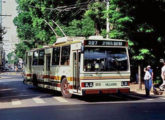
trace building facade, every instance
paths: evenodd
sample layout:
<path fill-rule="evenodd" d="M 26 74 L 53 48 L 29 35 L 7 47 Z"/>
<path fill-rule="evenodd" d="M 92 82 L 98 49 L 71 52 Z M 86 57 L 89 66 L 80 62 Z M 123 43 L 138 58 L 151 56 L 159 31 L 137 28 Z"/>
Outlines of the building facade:
<path fill-rule="evenodd" d="M 6 16 L 2 16 L 2 22 L 1 22 L 3 27 L 5 28 L 6 33 L 3 37 L 3 52 L 4 50 L 6 57 L 8 54 L 9 53 L 15 50 L 16 46 L 15 48 L 15 43 L 16 45 L 19 41 L 18 37 L 17 36 L 16 27 L 13 22 L 14 19 L 17 15 L 18 14 L 16 9 L 17 5 L 16 0 L 0 0 L 1 4 L 2 8 L 1 6 L 2 10 L 1 11 L 3 15 L 4 15 Z"/>

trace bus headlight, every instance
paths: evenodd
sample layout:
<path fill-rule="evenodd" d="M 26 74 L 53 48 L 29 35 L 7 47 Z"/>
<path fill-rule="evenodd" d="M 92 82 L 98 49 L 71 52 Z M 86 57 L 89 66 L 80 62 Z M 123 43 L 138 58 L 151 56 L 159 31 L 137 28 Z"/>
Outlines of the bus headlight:
<path fill-rule="evenodd" d="M 121 86 L 129 86 L 129 81 L 121 81 Z"/>

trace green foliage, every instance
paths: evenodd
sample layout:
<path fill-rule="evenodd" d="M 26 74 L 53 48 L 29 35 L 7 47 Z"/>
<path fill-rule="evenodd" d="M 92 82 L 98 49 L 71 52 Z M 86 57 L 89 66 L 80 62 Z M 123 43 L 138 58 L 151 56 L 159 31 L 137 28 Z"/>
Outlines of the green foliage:
<path fill-rule="evenodd" d="M 18 36 L 21 41 L 18 45 L 17 43 L 16 55 L 23 58 L 25 51 L 37 47 L 42 47 L 43 45 L 52 44 L 56 41 L 56 37 L 53 32 L 50 28 L 44 21 L 45 20 L 49 22 L 59 36 L 63 36 L 63 35 L 57 26 L 53 24 L 52 20 L 54 20 L 63 30 L 68 36 L 83 36 L 87 37 L 91 35 L 100 35 L 106 36 L 106 19 L 107 15 L 109 16 L 110 28 L 110 32 L 109 34 L 110 38 L 121 39 L 127 39 L 130 47 L 130 56 L 132 63 L 137 62 L 141 62 L 141 64 L 147 64 L 143 61 L 146 61 L 152 63 L 159 60 L 160 58 L 165 57 L 164 51 L 165 49 L 165 33 L 164 29 L 165 13 L 165 7 L 164 9 L 165 2 L 161 0 L 110 0 L 110 8 L 107 12 L 106 7 L 106 3 L 100 0 L 91 1 L 87 0 L 70 0 L 69 2 L 66 0 L 17 0 L 18 6 L 18 10 L 19 14 L 14 20 L 14 22 L 17 27 Z"/>
<path fill-rule="evenodd" d="M 66 34 L 69 36 L 84 36 L 86 37 L 94 34 L 95 32 L 94 26 L 94 22 L 91 18 L 87 17 L 82 18 L 84 19 L 78 20 L 73 20 L 69 25 L 69 27 L 65 27 Z"/>
<path fill-rule="evenodd" d="M 136 26 L 138 27 L 137 30 L 138 32 L 151 33 L 155 30 L 148 24 L 146 23 Z"/>
<path fill-rule="evenodd" d="M 22 58 L 26 57 L 25 56 L 25 52 L 31 49 L 29 47 L 25 42 L 21 42 L 18 44 L 16 44 L 16 51 L 15 52 L 17 57 Z"/>
<path fill-rule="evenodd" d="M 109 15 L 110 21 L 110 38 L 126 39 L 129 39 L 128 34 L 128 25 L 132 23 L 133 21 L 133 17 L 132 17 L 126 13 L 127 12 L 123 10 L 128 9 L 129 9 L 129 5 L 125 2 L 127 1 L 114 0 L 110 0 L 110 7 L 109 11 L 107 11 Z M 106 11 L 105 13 L 105 18 L 106 16 Z"/>
<path fill-rule="evenodd" d="M 13 64 L 18 62 L 18 57 L 14 54 L 16 53 L 12 52 L 7 55 L 8 61 L 9 64 Z"/>
<path fill-rule="evenodd" d="M 94 33 L 94 22 L 90 19 L 87 17 L 82 17 L 85 15 L 83 15 L 85 11 L 80 9 L 82 9 L 87 8 L 89 0 L 77 0 L 79 1 L 72 0 L 68 2 L 64 0 L 59 1 L 57 0 L 51 1 L 53 0 L 47 0 L 43 1 L 39 0 L 17 0 L 18 6 L 17 8 L 19 12 L 18 16 L 14 19 L 14 22 L 17 27 L 18 36 L 22 42 L 17 45 L 18 50 L 16 50 L 16 54 L 23 59 L 23 55 L 22 51 L 27 51 L 25 50 L 37 47 L 42 47 L 43 45 L 52 44 L 56 41 L 56 38 L 53 32 L 50 28 L 45 22 L 44 20 L 48 21 L 58 34 L 58 35 L 63 36 L 61 32 L 58 27 L 54 25 L 51 21 L 53 20 L 57 22 L 67 35 L 78 36 L 88 36 Z M 25 46 L 24 47 L 20 47 L 21 46 Z M 20 50 L 19 47 L 21 48 Z"/>
<path fill-rule="evenodd" d="M 84 16 L 88 18 L 88 17 L 92 18 L 90 19 L 93 20 L 94 24 L 95 32 L 96 35 L 100 35 L 102 31 L 103 28 L 105 28 L 105 23 L 104 12 L 106 8 L 105 3 L 101 2 L 95 2 L 93 3 L 92 3 L 88 5 L 88 9 L 85 13 Z"/>
<path fill-rule="evenodd" d="M 150 55 L 151 55 L 150 51 L 147 49 L 141 49 L 140 48 L 139 53 L 137 56 L 133 56 L 133 59 L 138 60 L 144 60 L 145 58 L 145 56 Z"/>

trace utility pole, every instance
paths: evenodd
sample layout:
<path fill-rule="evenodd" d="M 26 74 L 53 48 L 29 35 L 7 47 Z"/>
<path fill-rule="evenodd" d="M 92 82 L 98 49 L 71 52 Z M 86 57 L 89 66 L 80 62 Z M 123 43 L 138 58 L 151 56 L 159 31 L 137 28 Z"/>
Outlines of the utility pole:
<path fill-rule="evenodd" d="M 2 0 L 0 0 L 0 14 L 2 14 Z M 2 22 L 2 16 L 0 16 L 0 26 Z"/>
<path fill-rule="evenodd" d="M 110 6 L 109 0 L 106 0 L 106 7 L 107 11 L 106 24 L 106 34 L 107 32 L 106 38 L 109 38 L 110 27 L 109 18 L 109 12 L 108 14 L 109 8 L 109 4 Z"/>

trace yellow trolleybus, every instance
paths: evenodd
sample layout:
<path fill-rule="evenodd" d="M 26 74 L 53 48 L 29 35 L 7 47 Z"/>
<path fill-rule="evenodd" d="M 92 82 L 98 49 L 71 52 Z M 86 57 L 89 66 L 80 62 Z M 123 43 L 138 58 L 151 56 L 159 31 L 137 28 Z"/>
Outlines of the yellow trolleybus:
<path fill-rule="evenodd" d="M 130 64 L 128 52 L 128 44 L 125 40 L 110 39 L 106 39 L 99 37 L 92 36 L 87 39 L 83 37 L 66 37 L 58 38 L 54 45 L 38 49 L 34 49 L 30 51 L 26 52 L 25 68 L 24 72 L 24 83 L 29 84 L 39 87 L 56 90 L 61 92 L 64 97 L 70 97 L 74 94 L 77 95 L 100 94 L 125 93 L 129 93 L 130 91 L 129 82 L 130 84 Z"/>

